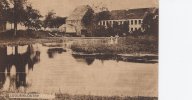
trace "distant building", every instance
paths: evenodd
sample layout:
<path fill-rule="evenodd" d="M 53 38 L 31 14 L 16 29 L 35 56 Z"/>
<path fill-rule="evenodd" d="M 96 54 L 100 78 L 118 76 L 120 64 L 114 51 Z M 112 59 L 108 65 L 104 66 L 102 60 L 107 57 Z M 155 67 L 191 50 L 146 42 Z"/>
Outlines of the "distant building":
<path fill-rule="evenodd" d="M 137 9 L 121 10 L 115 10 L 111 11 L 111 16 L 109 20 L 101 20 L 98 24 L 98 25 L 102 25 L 106 27 L 108 27 L 108 25 L 109 25 L 113 26 L 115 22 L 119 24 L 118 25 L 124 24 L 126 22 L 128 26 L 127 27 L 129 28 L 129 32 L 134 32 L 132 31 L 139 30 L 144 31 L 144 29 L 142 27 L 143 20 L 148 13 L 155 13 L 159 12 L 157 10 L 159 9 L 155 8 L 139 8 Z M 158 15 L 159 14 L 156 14 L 156 18 Z"/>
<path fill-rule="evenodd" d="M 75 9 L 66 20 L 66 24 L 61 26 L 60 30 L 61 28 L 61 30 L 65 30 L 66 33 L 74 33 L 78 36 L 80 36 L 87 32 L 87 29 L 85 24 L 83 20 L 85 19 L 83 18 L 87 17 L 86 14 L 87 14 L 92 11 L 93 11 L 91 7 L 88 5 L 84 5 L 80 6 L 76 8 Z"/>

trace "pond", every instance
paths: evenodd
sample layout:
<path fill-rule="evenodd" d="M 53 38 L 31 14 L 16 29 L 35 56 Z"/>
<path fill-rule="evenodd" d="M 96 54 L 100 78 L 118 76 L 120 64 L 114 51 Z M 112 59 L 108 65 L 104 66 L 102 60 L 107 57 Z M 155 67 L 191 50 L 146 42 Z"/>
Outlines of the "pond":
<path fill-rule="evenodd" d="M 63 43 L 46 43 L 42 44 L 36 44 L 17 46 L 0 46 L 0 91 L 9 91 L 26 92 L 49 93 L 58 93 L 79 94 L 87 95 L 110 96 L 146 96 L 157 97 L 158 85 L 158 63 L 154 62 L 148 63 L 137 62 L 130 60 L 123 60 L 127 58 L 125 57 L 114 55 L 105 55 L 85 54 L 75 53 L 70 49 L 70 45 Z"/>

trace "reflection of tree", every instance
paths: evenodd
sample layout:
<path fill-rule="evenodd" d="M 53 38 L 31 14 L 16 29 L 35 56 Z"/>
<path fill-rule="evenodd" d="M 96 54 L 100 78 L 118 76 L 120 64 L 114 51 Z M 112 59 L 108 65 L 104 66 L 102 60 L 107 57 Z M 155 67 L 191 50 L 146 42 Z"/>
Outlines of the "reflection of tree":
<path fill-rule="evenodd" d="M 86 63 L 89 65 L 90 65 L 94 62 L 95 58 L 85 58 Z"/>
<path fill-rule="evenodd" d="M 6 61 L 7 63 L 7 58 L 6 53 L 7 55 L 7 49 L 4 47 L 0 47 L 0 90 L 2 88 L 5 81 L 5 74 L 4 74 L 6 67 L 4 66 L 8 66 L 7 65 Z"/>
<path fill-rule="evenodd" d="M 39 51 L 35 51 L 32 45 L 28 45 L 27 50 L 24 54 L 19 54 L 18 51 L 18 46 L 15 46 L 15 54 L 7 55 L 7 47 L 0 47 L 0 89 L 2 88 L 4 83 L 5 83 L 6 76 L 9 77 L 13 77 L 11 76 L 10 75 L 10 70 L 12 66 L 15 66 L 16 70 L 16 73 L 15 80 L 11 80 L 12 83 L 10 84 L 15 84 L 12 82 L 15 82 L 16 88 L 20 88 L 18 87 L 22 86 L 26 87 L 27 86 L 26 79 L 26 74 L 27 76 L 26 69 L 27 64 L 28 66 L 28 70 L 33 70 L 33 68 L 34 64 L 35 64 L 40 61 L 40 53 Z M 7 75 L 5 72 L 7 69 Z M 15 78 L 10 78 L 13 79 Z"/>
<path fill-rule="evenodd" d="M 77 55 L 72 54 L 73 57 L 79 62 L 84 62 L 88 65 L 90 65 L 94 62 L 95 58 L 96 57 L 89 57 L 85 56 Z"/>
<path fill-rule="evenodd" d="M 56 53 L 62 54 L 60 53 L 66 52 L 66 50 L 62 48 L 50 48 L 52 49 L 48 49 L 47 53 L 48 53 L 49 58 L 53 58 Z"/>
<path fill-rule="evenodd" d="M 82 62 L 83 61 L 87 63 L 87 65 L 91 65 L 94 61 L 96 59 L 100 60 L 102 63 L 107 60 L 113 60 L 118 62 L 121 61 L 126 62 L 141 63 L 157 63 L 157 61 L 153 61 L 153 60 L 157 60 L 159 58 L 156 56 L 127 56 L 112 54 L 100 54 L 94 55 L 84 54 L 80 55 L 82 54 L 72 54 L 72 55 L 78 62 Z"/>

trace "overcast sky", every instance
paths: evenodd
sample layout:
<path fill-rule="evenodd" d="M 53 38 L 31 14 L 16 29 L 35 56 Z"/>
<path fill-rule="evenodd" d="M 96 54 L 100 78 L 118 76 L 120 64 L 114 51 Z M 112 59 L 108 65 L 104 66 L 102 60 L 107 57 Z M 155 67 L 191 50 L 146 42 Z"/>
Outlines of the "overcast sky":
<path fill-rule="evenodd" d="M 121 9 L 136 8 L 153 7 L 157 7 L 158 5 L 158 0 L 28 0 L 36 10 L 37 9 L 42 13 L 40 14 L 45 15 L 48 11 L 55 10 L 53 11 L 57 14 L 55 15 L 66 17 L 64 16 L 68 16 L 75 8 L 76 7 L 80 5 L 91 5 L 89 6 L 95 5 L 104 6 L 108 8 L 110 10 Z"/>

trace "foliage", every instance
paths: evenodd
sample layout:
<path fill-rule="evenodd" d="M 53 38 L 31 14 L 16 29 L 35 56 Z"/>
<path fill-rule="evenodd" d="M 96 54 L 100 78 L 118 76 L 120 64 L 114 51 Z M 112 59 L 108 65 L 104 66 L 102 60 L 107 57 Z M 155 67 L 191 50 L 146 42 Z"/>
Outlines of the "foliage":
<path fill-rule="evenodd" d="M 94 11 L 92 9 L 88 9 L 88 10 L 84 16 L 82 20 L 82 22 L 83 22 L 85 26 L 89 26 L 93 23 L 94 15 Z"/>
<path fill-rule="evenodd" d="M 102 11 L 95 14 L 95 18 L 96 22 L 98 22 L 102 20 L 106 20 L 110 19 L 110 15 L 111 17 L 110 12 L 111 11 L 106 10 L 108 11 Z"/>
<path fill-rule="evenodd" d="M 45 20 L 43 22 L 43 26 L 45 29 L 49 27 L 51 27 L 51 21 L 55 16 L 55 14 L 57 14 L 52 11 L 48 12 L 49 13 L 45 16 Z"/>
<path fill-rule="evenodd" d="M 2 14 L 4 17 L 4 21 L 7 21 L 11 23 L 14 23 L 14 35 L 16 35 L 17 29 L 17 24 L 23 24 L 28 27 L 33 27 L 37 28 L 37 27 L 39 28 L 40 21 L 38 20 L 40 17 L 40 15 L 38 11 L 34 9 L 31 8 L 33 7 L 29 5 L 28 7 L 27 2 L 27 0 L 1 0 L 2 2 L 0 4 L 0 9 L 2 10 L 3 14 Z M 11 9 L 10 5 L 14 5 L 13 6 Z"/>
<path fill-rule="evenodd" d="M 25 8 L 27 4 L 27 0 L 10 0 L 14 7 L 13 8 L 14 11 L 13 12 L 14 17 L 13 15 L 14 19 L 13 17 L 14 21 L 14 24 L 22 23 L 23 22 L 25 18 L 24 19 L 25 15 L 25 9 L 23 8 Z"/>
<path fill-rule="evenodd" d="M 79 41 L 74 43 L 71 47 L 72 50 L 76 52 L 93 53 L 110 53 L 117 54 L 121 53 L 132 54 L 136 53 L 145 54 L 158 54 L 158 37 L 157 37 L 153 35 L 144 35 L 140 36 L 135 36 L 119 37 L 118 40 L 118 44 L 110 44 L 111 41 L 110 38 L 98 38 L 90 40 L 86 39 L 83 39 Z"/>
<path fill-rule="evenodd" d="M 152 34 L 150 33 L 154 34 L 152 33 L 158 33 L 158 18 L 159 17 L 155 16 L 156 15 L 152 13 L 148 13 L 146 17 L 144 18 L 142 26 L 145 31 L 145 33 L 147 33 Z"/>
<path fill-rule="evenodd" d="M 42 16 L 41 16 L 39 11 L 34 9 L 33 9 L 31 5 L 30 5 L 26 7 L 25 14 L 25 19 L 23 23 L 27 28 L 28 26 L 28 29 L 36 29 L 36 30 L 41 28 L 41 25 L 42 23 L 40 19 Z"/>
<path fill-rule="evenodd" d="M 85 36 L 99 36 L 97 37 L 105 36 L 107 33 L 107 31 L 104 26 L 102 26 L 98 25 L 98 22 L 102 20 L 109 19 L 110 17 L 110 12 L 108 10 L 104 10 L 100 12 L 96 13 L 93 13 L 95 12 L 91 10 L 89 11 L 88 11 L 83 20 L 83 21 L 85 24 L 86 28 L 87 28 L 89 33 Z"/>
<path fill-rule="evenodd" d="M 7 0 L 0 0 L 0 24 L 5 22 L 7 18 L 6 19 L 7 15 L 6 17 L 7 14 L 7 10 L 9 9 L 9 4 Z"/>
<path fill-rule="evenodd" d="M 92 32 L 94 33 L 94 36 L 102 37 L 106 37 L 107 36 L 108 37 L 117 35 L 122 36 L 129 34 L 128 30 L 129 32 L 129 26 L 127 22 L 123 23 L 125 24 L 120 24 L 119 26 L 118 22 L 114 22 L 112 26 L 110 23 L 107 23 L 107 27 L 105 26 L 99 25 L 95 26 L 95 27 Z"/>
<path fill-rule="evenodd" d="M 52 11 L 51 11 L 49 12 L 48 13 L 45 17 L 45 20 L 43 22 L 43 26 L 45 29 L 48 28 L 57 28 L 64 24 L 65 24 L 66 18 L 67 17 L 60 17 L 55 15 L 57 14 Z"/>
<path fill-rule="evenodd" d="M 61 25 L 65 24 L 66 17 L 61 17 L 57 16 L 51 20 L 51 27 L 55 28 L 59 28 Z"/>

